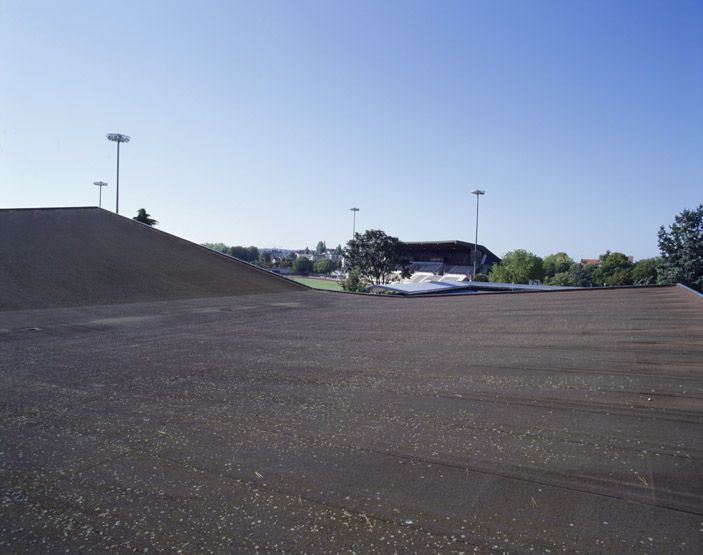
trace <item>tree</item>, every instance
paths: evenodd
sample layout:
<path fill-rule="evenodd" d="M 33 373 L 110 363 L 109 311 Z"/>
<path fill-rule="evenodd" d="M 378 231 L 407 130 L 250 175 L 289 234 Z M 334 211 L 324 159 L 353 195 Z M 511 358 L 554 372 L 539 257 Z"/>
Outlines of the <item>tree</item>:
<path fill-rule="evenodd" d="M 202 243 L 201 246 L 214 250 L 221 253 L 228 254 L 229 254 L 230 248 L 231 247 L 229 247 L 223 243 Z"/>
<path fill-rule="evenodd" d="M 659 269 L 658 278 L 659 283 L 671 283 L 678 282 L 703 292 L 703 203 L 695 209 L 691 210 L 685 209 L 675 217 L 675 222 L 669 226 L 669 232 L 661 225 L 658 234 L 658 245 L 663 259 Z"/>
<path fill-rule="evenodd" d="M 323 241 L 319 241 L 316 246 L 315 253 L 319 255 L 324 254 L 327 250 L 326 243 Z"/>
<path fill-rule="evenodd" d="M 247 262 L 254 263 L 258 259 L 260 254 L 258 248 L 254 246 L 247 247 L 241 246 L 232 246 L 230 249 L 229 254 L 234 257 Z"/>
<path fill-rule="evenodd" d="M 661 262 L 660 257 L 644 259 L 639 261 L 633 266 L 631 274 L 633 285 L 649 285 L 657 283 L 658 273 L 658 268 Z"/>
<path fill-rule="evenodd" d="M 313 270 L 313 262 L 308 258 L 303 256 L 299 256 L 294 260 L 292 264 L 292 268 L 293 272 L 300 274 L 307 274 Z"/>
<path fill-rule="evenodd" d="M 593 271 L 592 278 L 593 284 L 597 286 L 606 286 L 629 285 L 633 284 L 632 277 L 632 263 L 624 253 L 607 251 L 606 254 L 600 256 L 601 264 Z"/>
<path fill-rule="evenodd" d="M 322 274 L 328 274 L 332 272 L 338 268 L 337 263 L 329 259 L 322 259 L 314 262 L 313 267 L 314 272 Z"/>
<path fill-rule="evenodd" d="M 350 271 L 348 277 L 342 282 L 342 286 L 343 290 L 350 292 L 363 292 L 366 290 L 366 286 L 365 282 L 361 279 L 358 272 L 354 271 Z"/>
<path fill-rule="evenodd" d="M 255 264 L 261 267 L 266 268 L 272 268 L 272 258 L 271 253 L 267 251 L 262 251 L 259 255 L 255 262 Z"/>
<path fill-rule="evenodd" d="M 565 272 L 559 272 L 551 277 L 546 277 L 544 283 L 548 285 L 559 286 L 572 286 L 577 285 L 574 275 L 573 271 L 567 271 Z"/>
<path fill-rule="evenodd" d="M 549 278 L 554 276 L 559 273 L 565 273 L 569 271 L 574 263 L 574 260 L 567 254 L 563 252 L 559 252 L 554 254 L 546 256 L 543 261 L 543 265 L 545 278 Z"/>
<path fill-rule="evenodd" d="M 514 283 L 528 284 L 530 280 L 542 280 L 544 276 L 543 262 L 541 258 L 528 251 L 521 249 L 507 252 L 500 263 L 494 264 L 489 274 L 489 279 L 491 282 Z"/>
<path fill-rule="evenodd" d="M 406 277 L 410 275 L 404 255 L 404 245 L 398 238 L 389 236 L 381 230 L 367 230 L 362 234 L 356 233 L 353 239 L 348 242 L 345 252 L 345 257 L 350 274 L 355 274 L 360 282 L 366 284 L 384 284 L 399 280 L 398 276 L 394 272 L 399 269 L 401 276 Z"/>
<path fill-rule="evenodd" d="M 136 221 L 144 224 L 150 226 L 154 226 L 159 223 L 155 219 L 151 218 L 151 215 L 147 213 L 144 208 L 140 208 L 137 213 L 137 216 L 131 218 Z"/>
<path fill-rule="evenodd" d="M 597 265 L 593 264 L 589 264 L 583 265 L 579 263 L 575 263 L 569 271 L 570 285 L 581 287 L 593 287 L 593 274 L 597 268 Z M 551 281 L 550 284 L 557 285 L 559 284 Z"/>

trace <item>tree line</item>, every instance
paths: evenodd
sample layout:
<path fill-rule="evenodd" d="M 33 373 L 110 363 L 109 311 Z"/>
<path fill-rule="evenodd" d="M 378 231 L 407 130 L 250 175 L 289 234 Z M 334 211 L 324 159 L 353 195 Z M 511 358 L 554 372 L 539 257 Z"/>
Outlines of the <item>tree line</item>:
<path fill-rule="evenodd" d="M 230 246 L 223 243 L 203 243 L 202 246 L 267 269 L 288 269 L 297 274 L 306 274 L 310 273 L 329 274 L 340 268 L 340 263 L 325 257 L 314 261 L 305 256 L 314 253 L 309 248 L 302 250 L 300 255 L 293 251 L 287 253 L 280 257 L 274 257 L 270 250 L 261 250 L 254 246 L 245 247 L 240 245 Z M 324 255 L 328 250 L 324 241 L 319 241 L 314 252 L 318 255 Z M 331 252 L 341 256 L 343 250 L 341 245 Z"/>
<path fill-rule="evenodd" d="M 547 285 L 589 287 L 593 286 L 646 285 L 660 283 L 657 269 L 661 264 L 661 258 L 649 258 L 633 263 L 629 257 L 622 253 L 609 251 L 599 257 L 598 262 L 590 263 L 575 262 L 567 253 L 559 252 L 542 258 L 526 250 L 519 249 L 506 253 L 501 262 L 494 265 L 487 276 L 476 276 L 477 280 L 507 283 L 529 283 L 537 280 Z"/>
<path fill-rule="evenodd" d="M 488 276 L 477 276 L 477 278 L 496 282 L 515 283 L 528 283 L 536 279 L 548 285 L 577 286 L 583 287 L 598 286 L 643 285 L 682 283 L 703 292 L 703 204 L 695 209 L 682 211 L 668 229 L 661 225 L 658 234 L 658 244 L 660 256 L 641 260 L 635 263 L 623 253 L 609 251 L 601 255 L 596 263 L 584 264 L 576 262 L 563 251 L 542 258 L 521 248 L 507 253 L 500 263 L 494 265 Z"/>

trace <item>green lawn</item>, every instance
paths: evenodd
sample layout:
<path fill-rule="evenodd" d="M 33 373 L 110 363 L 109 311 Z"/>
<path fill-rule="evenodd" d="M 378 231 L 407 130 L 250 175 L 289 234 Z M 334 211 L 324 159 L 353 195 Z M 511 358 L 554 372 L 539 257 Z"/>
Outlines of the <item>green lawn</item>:
<path fill-rule="evenodd" d="M 343 290 L 339 282 L 331 280 L 322 279 L 314 278 L 309 278 L 294 276 L 292 276 L 291 279 L 313 288 L 318 289 L 330 290 L 337 291 L 341 291 Z"/>

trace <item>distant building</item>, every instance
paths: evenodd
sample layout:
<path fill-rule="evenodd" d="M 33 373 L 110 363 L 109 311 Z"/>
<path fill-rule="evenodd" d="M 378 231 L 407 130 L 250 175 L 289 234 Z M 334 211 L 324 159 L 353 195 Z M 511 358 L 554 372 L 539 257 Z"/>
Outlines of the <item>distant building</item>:
<path fill-rule="evenodd" d="M 581 259 L 580 262 L 583 265 L 600 265 L 601 261 L 600 259 Z"/>
<path fill-rule="evenodd" d="M 473 276 L 474 244 L 462 241 L 453 241 L 419 242 L 405 242 L 406 254 L 410 260 L 410 269 L 412 273 L 419 272 L 440 275 L 448 274 Z M 500 262 L 500 258 L 484 246 L 479 244 L 476 251 L 476 273 L 488 274 L 493 264 Z"/>
<path fill-rule="evenodd" d="M 600 266 L 602 262 L 602 258 L 599 258 L 595 259 L 581 259 L 580 262 L 583 265 L 593 265 Z M 634 257 L 632 256 L 627 256 L 627 260 L 631 263 L 634 263 Z"/>

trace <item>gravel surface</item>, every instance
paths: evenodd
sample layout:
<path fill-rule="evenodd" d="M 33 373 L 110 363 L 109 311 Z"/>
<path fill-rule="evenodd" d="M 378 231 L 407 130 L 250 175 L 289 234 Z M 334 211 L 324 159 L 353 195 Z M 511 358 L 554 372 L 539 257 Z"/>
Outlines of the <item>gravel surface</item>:
<path fill-rule="evenodd" d="M 104 552 L 225 553 L 690 553 L 703 553 L 703 301 L 686 290 L 675 287 L 415 299 L 380 298 L 307 291 L 112 305 L 0 312 L 0 553 L 100 553 Z"/>

